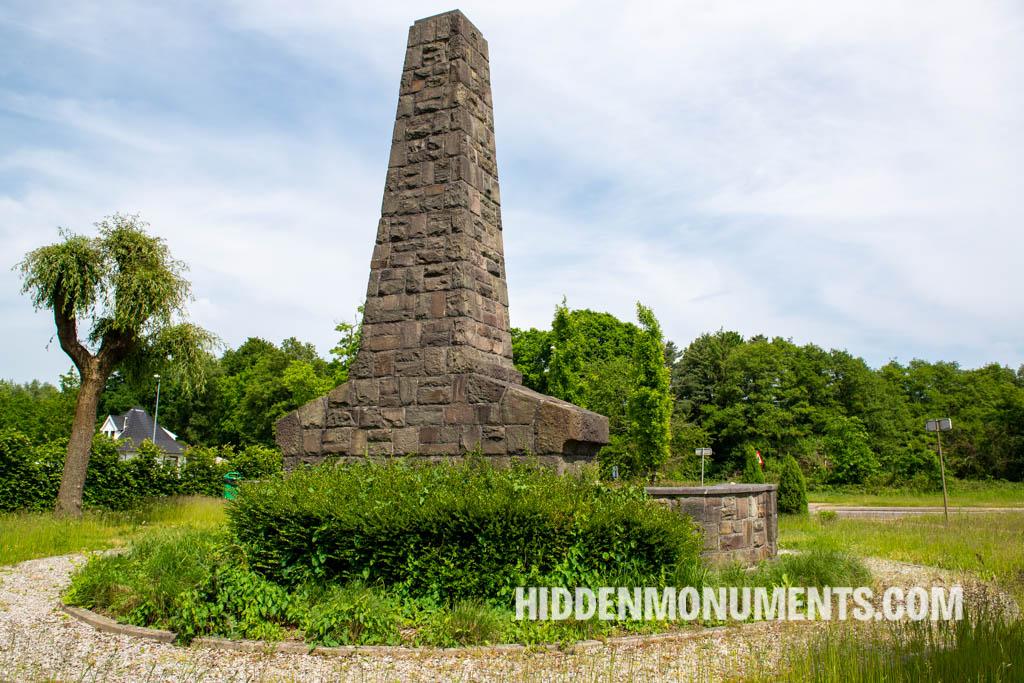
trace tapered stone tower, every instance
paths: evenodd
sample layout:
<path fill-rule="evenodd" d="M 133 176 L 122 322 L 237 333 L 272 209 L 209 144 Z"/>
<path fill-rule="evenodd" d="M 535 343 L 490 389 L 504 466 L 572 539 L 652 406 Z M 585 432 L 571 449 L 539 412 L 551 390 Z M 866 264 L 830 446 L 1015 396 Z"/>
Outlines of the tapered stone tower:
<path fill-rule="evenodd" d="M 531 454 L 561 469 L 592 458 L 608 438 L 607 418 L 523 387 L 512 359 L 487 44 L 477 29 L 457 10 L 417 21 L 410 29 L 382 207 L 366 297 L 361 345 L 348 382 L 282 418 L 277 424 L 277 439 L 288 467 L 329 457 L 352 458 L 383 455 L 453 457 L 477 449 L 498 459 Z"/>

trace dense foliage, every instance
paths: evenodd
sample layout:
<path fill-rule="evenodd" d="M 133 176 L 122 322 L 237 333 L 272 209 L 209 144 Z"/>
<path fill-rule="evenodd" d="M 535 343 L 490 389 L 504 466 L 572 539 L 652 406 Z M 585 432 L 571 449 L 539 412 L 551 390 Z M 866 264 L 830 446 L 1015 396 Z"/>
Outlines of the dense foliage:
<path fill-rule="evenodd" d="M 402 592 L 443 602 L 474 598 L 508 598 L 516 585 L 615 585 L 609 573 L 629 571 L 640 586 L 663 579 L 663 572 L 697 559 L 698 539 L 690 521 L 646 501 L 639 488 L 608 488 L 590 477 L 561 476 L 546 468 L 521 465 L 503 471 L 475 461 L 468 463 L 419 468 L 402 463 L 385 465 L 321 466 L 241 487 L 237 501 L 228 509 L 229 524 L 256 569 L 275 580 L 291 585 L 312 579 L 318 582 L 347 582 L 359 579 L 400 587 Z"/>
<path fill-rule="evenodd" d="M 707 462 L 708 476 L 719 478 L 743 476 L 746 447 L 758 448 L 766 459 L 768 478 L 777 480 L 784 455 L 796 457 L 811 486 L 910 486 L 925 490 L 938 487 L 938 464 L 934 437 L 923 432 L 926 419 L 951 416 L 955 430 L 942 436 L 948 471 L 958 478 L 997 478 L 1024 481 L 1024 368 L 1016 371 L 993 364 L 977 369 L 962 369 L 955 363 L 914 360 L 905 365 L 893 360 L 877 370 L 848 352 L 757 336 L 747 339 L 735 332 L 722 330 L 701 335 L 681 351 L 672 341 L 665 343 L 664 362 L 670 370 L 672 407 L 669 460 L 661 472 L 674 479 L 694 480 L 700 477 L 700 459 L 693 454 L 695 448 L 712 447 L 715 455 Z M 631 398 L 638 386 L 635 348 L 642 330 L 605 313 L 559 307 L 551 330 L 512 330 L 515 361 L 529 387 L 575 402 L 609 417 L 612 441 L 601 456 L 618 464 L 633 454 L 642 455 L 644 441 L 635 437 L 643 428 L 659 435 L 664 426 L 660 418 L 629 422 Z"/>
<path fill-rule="evenodd" d="M 571 311 L 563 304 L 556 309 L 551 331 L 512 329 L 515 362 L 523 375 L 526 386 L 571 402 L 609 417 L 611 442 L 600 455 L 606 474 L 615 465 L 622 476 L 653 474 L 670 455 L 672 399 L 669 389 L 670 376 L 664 361 L 664 344 L 660 326 L 650 309 L 638 304 L 637 310 L 639 325 L 620 321 L 610 314 L 584 310 Z"/>
<path fill-rule="evenodd" d="M 86 507 L 122 510 L 135 508 L 146 499 L 179 494 L 221 495 L 223 491 L 223 475 L 230 470 L 240 471 L 245 478 L 259 478 L 281 471 L 280 452 L 257 444 L 238 450 L 229 447 L 215 448 L 192 447 L 185 450 L 185 462 L 181 469 L 165 463 L 160 450 L 147 441 L 141 444 L 135 457 L 127 460 L 121 459 L 116 442 L 98 434 L 93 440 L 83 497 Z M 43 510 L 52 508 L 60 482 L 66 445 L 65 438 L 37 444 L 16 429 L 0 428 L 0 511 L 23 510 Z"/>
<path fill-rule="evenodd" d="M 743 448 L 753 446 L 765 456 L 767 479 L 777 482 L 784 455 L 796 458 L 811 488 L 890 485 L 931 491 L 940 483 L 934 437 L 923 432 L 923 421 L 942 415 L 953 418 L 954 431 L 942 435 L 948 474 L 960 478 L 996 478 L 1024 481 L 1024 373 L 995 365 L 963 370 L 954 363 L 891 362 L 876 370 L 845 351 L 834 350 L 724 331 L 701 335 L 683 350 L 666 341 L 661 363 L 652 351 L 661 345 L 661 333 L 653 316 L 640 315 L 641 325 L 620 321 L 611 314 L 558 307 L 552 330 L 512 330 L 515 361 L 529 387 L 579 404 L 609 417 L 612 442 L 600 455 L 605 466 L 617 465 L 621 475 L 643 475 L 660 466 L 664 477 L 692 481 L 700 478 L 700 459 L 692 454 L 696 447 L 712 447 L 715 454 L 706 461 L 708 478 L 740 477 L 744 467 Z M 253 444 L 273 445 L 273 424 L 278 417 L 343 381 L 358 346 L 359 322 L 338 324 L 339 342 L 330 361 L 319 357 L 313 345 L 290 338 L 278 345 L 254 337 L 219 357 L 208 356 L 207 387 L 190 398 L 173 376 L 163 379 L 159 420 L 187 443 L 208 445 Z M 61 385 L 0 383 L 0 428 L 13 427 L 39 446 L 68 434 L 78 387 L 74 373 L 61 377 Z M 113 374 L 101 399 L 100 418 L 141 404 L 151 410 L 156 388 L 152 378 Z M 666 406 L 671 406 L 670 423 L 665 423 Z"/>
<path fill-rule="evenodd" d="M 514 586 L 704 586 L 859 585 L 870 578 L 860 561 L 830 549 L 783 557 L 748 571 L 737 565 L 716 570 L 703 567 L 697 558 L 699 542 L 688 519 L 645 499 L 640 489 L 609 489 L 590 477 L 560 477 L 548 470 L 525 466 L 498 471 L 478 462 L 466 465 L 413 468 L 405 464 L 320 467 L 241 487 L 239 500 L 228 507 L 231 523 L 227 530 L 157 529 L 139 540 L 124 554 L 97 555 L 75 574 L 64 600 L 133 624 L 170 629 L 186 642 L 199 635 L 265 639 L 300 638 L 310 645 L 391 644 L 450 646 L 508 642 L 556 642 L 676 628 L 676 623 L 622 620 L 514 621 Z"/>
<path fill-rule="evenodd" d="M 938 468 L 934 436 L 924 433 L 924 421 L 941 415 L 953 418 L 954 430 L 943 436 L 948 469 L 959 478 L 994 477 L 1020 481 L 1024 476 L 1024 372 L 992 365 L 970 371 L 959 368 L 955 363 L 912 361 L 904 366 L 894 360 L 877 370 L 844 351 L 826 351 L 811 344 L 800 346 L 780 338 L 755 337 L 745 340 L 734 332 L 721 331 L 699 337 L 671 361 L 677 421 L 701 430 L 714 450 L 714 470 L 725 474 L 742 466 L 732 458 L 739 445 L 754 444 L 770 462 L 790 453 L 797 459 L 813 485 L 911 484 L 924 488 L 937 486 Z M 691 456 L 682 451 L 675 454 L 681 460 Z"/>
<path fill-rule="evenodd" d="M 273 425 L 281 416 L 347 380 L 348 370 L 358 349 L 361 326 L 358 317 L 355 323 L 341 322 L 335 328 L 340 335 L 330 360 L 323 359 L 312 344 L 288 337 L 278 345 L 260 338 L 250 338 L 237 348 L 226 350 L 220 358 L 206 357 L 208 380 L 205 389 L 194 396 L 187 396 L 173 380 L 162 382 L 160 411 L 161 421 L 188 443 L 209 445 L 244 444 L 274 445 Z M 150 378 L 133 381 L 116 373 L 109 381 L 101 402 L 101 415 L 121 413 L 136 405 L 151 406 L 155 397 L 156 381 Z"/>

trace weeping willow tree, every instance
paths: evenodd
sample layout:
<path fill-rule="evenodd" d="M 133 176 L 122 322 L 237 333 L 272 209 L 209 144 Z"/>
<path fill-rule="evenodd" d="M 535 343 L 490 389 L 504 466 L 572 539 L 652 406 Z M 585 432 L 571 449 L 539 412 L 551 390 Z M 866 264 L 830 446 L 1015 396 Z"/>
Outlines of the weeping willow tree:
<path fill-rule="evenodd" d="M 28 294 L 37 310 L 52 310 L 60 345 L 77 368 L 81 381 L 55 511 L 61 515 L 80 516 L 83 494 L 99 400 L 110 374 L 117 368 L 131 379 L 157 371 L 176 378 L 187 393 L 201 389 L 205 381 L 205 359 L 217 342 L 213 334 L 184 320 L 185 307 L 191 296 L 191 285 L 183 276 L 185 264 L 172 258 L 164 240 L 146 233 L 147 224 L 134 215 L 114 215 L 96 223 L 99 235 L 92 238 L 61 229 L 62 241 L 30 251 L 18 265 L 23 281 L 22 293 Z"/>

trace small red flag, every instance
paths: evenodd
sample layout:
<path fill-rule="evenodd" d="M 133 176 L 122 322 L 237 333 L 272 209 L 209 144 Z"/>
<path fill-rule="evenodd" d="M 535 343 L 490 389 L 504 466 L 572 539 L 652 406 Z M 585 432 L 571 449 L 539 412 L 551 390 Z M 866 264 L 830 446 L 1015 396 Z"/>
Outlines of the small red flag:
<path fill-rule="evenodd" d="M 764 468 L 765 464 L 764 460 L 759 450 L 755 450 L 755 452 L 759 461 L 759 463 L 762 469 Z"/>

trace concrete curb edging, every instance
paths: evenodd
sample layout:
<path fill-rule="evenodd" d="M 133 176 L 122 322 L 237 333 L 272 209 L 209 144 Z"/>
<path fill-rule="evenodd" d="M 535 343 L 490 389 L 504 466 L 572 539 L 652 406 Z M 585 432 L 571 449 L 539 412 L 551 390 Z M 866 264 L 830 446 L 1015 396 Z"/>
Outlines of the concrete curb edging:
<path fill-rule="evenodd" d="M 170 631 L 122 624 L 109 618 L 86 609 L 62 604 L 60 609 L 65 613 L 103 632 L 119 635 L 124 635 L 167 643 L 172 643 L 177 638 L 176 634 Z"/>
<path fill-rule="evenodd" d="M 570 653 L 610 646 L 636 646 L 663 641 L 683 641 L 712 636 L 729 631 L 763 629 L 776 622 L 762 621 L 684 631 L 667 632 L 647 635 L 619 636 L 602 641 L 596 640 L 579 641 L 566 646 L 553 643 L 539 645 L 505 644 L 446 648 L 367 645 L 360 646 L 312 647 L 296 642 L 276 642 L 252 640 L 235 640 L 217 637 L 196 637 L 190 647 L 251 653 L 317 655 L 327 657 L 346 657 L 358 654 L 401 656 L 415 656 L 432 653 L 476 653 L 481 654 L 538 651 L 564 651 Z M 175 642 L 178 635 L 170 631 L 123 624 L 87 609 L 60 604 L 60 609 L 66 614 L 100 631 L 170 644 Z"/>

